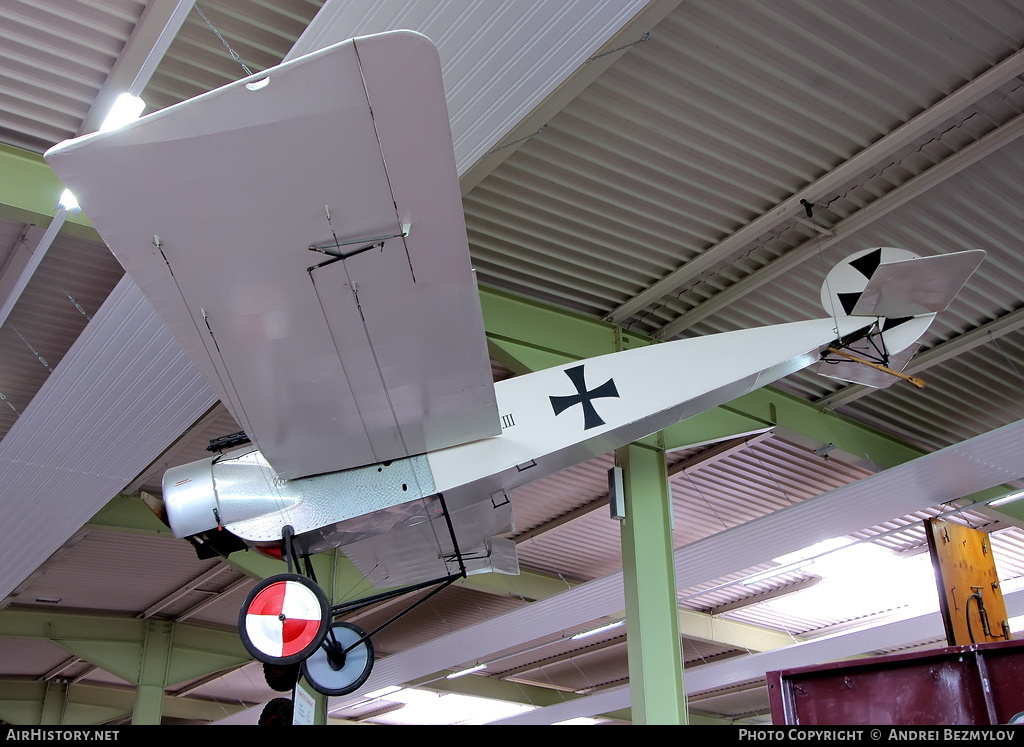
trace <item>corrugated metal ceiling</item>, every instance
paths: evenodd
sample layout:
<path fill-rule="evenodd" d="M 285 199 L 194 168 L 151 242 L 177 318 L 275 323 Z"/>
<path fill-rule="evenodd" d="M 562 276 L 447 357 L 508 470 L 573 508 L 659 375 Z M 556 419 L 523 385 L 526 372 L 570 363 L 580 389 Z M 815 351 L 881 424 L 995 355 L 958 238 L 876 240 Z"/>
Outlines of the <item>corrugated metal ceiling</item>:
<path fill-rule="evenodd" d="M 648 285 L 804 187 L 1015 50 L 1024 17 L 1008 18 L 986 41 L 987 49 L 954 54 L 948 31 L 932 20 L 942 14 L 912 3 L 889 10 L 892 25 L 872 26 L 875 3 L 846 3 L 838 17 L 828 5 L 795 2 L 769 6 L 743 2 L 683 5 L 560 113 L 465 200 L 474 259 L 482 276 L 507 285 L 549 282 L 551 296 L 593 314 L 605 314 Z M 884 26 L 887 35 L 901 36 L 897 29 L 913 28 L 918 39 L 893 44 L 881 39 L 865 42 Z M 504 215 L 516 232 L 508 236 L 488 227 L 488 216 Z M 978 14 L 972 33 L 991 29 L 989 16 Z M 516 247 L 515 252 L 488 249 L 503 239 Z M 734 253 L 749 254 L 762 240 Z M 887 174 L 889 189 L 900 176 Z"/>
<path fill-rule="evenodd" d="M 107 2 L 43 3 L 20 0 L 5 0 L 0 9 L 4 18 L 0 28 L 0 52 L 5 74 L 0 80 L 0 132 L 5 143 L 40 153 L 55 143 L 76 135 L 146 7 L 143 0 L 111 0 Z"/>
<path fill-rule="evenodd" d="M 204 0 L 189 14 L 141 96 L 147 103 L 148 110 L 158 110 L 234 81 L 251 73 L 257 73 L 280 63 L 323 4 L 323 0 L 299 0 L 283 3 L 248 0 L 224 2 Z"/>

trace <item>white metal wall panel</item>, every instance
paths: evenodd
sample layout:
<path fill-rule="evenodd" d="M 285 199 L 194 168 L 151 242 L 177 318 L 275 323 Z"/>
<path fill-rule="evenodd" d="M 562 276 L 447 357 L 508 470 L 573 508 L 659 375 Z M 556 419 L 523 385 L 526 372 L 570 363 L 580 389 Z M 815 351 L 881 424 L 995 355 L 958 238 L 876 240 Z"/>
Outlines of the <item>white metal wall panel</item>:
<path fill-rule="evenodd" d="M 0 439 L 6 433 L 35 396 L 39 388 L 58 364 L 123 274 L 120 266 L 103 245 L 61 234 L 56 238 L 0 330 L 0 393 Z"/>
<path fill-rule="evenodd" d="M 0 597 L 4 597 L 214 403 L 212 393 L 135 287 L 128 281 L 121 282 L 43 387 L 42 396 L 37 397 L 0 444 L 0 565 Z"/>
<path fill-rule="evenodd" d="M 691 669 L 686 673 L 685 680 L 688 695 L 713 691 L 740 683 L 759 680 L 769 671 L 818 664 L 868 653 L 876 653 L 924 640 L 939 640 L 942 636 L 942 621 L 938 612 L 895 620 L 882 625 L 839 636 L 830 636 L 779 649 L 730 658 Z M 599 714 L 630 705 L 630 688 L 626 686 L 611 689 L 591 697 L 549 707 L 498 722 L 502 724 L 549 724 L 576 717 Z M 1008 615 L 1015 616 L 1024 612 L 1024 591 L 1005 595 Z"/>
<path fill-rule="evenodd" d="M 381 4 L 372 0 L 333 1 L 315 18 L 289 54 L 288 59 L 356 36 L 403 28 L 423 33 L 439 47 L 458 170 L 461 175 L 560 84 L 581 65 L 646 4 L 643 0 L 577 0 L 554 3 L 541 0 L 516 0 L 499 4 L 452 2 L 423 3 L 410 1 Z"/>

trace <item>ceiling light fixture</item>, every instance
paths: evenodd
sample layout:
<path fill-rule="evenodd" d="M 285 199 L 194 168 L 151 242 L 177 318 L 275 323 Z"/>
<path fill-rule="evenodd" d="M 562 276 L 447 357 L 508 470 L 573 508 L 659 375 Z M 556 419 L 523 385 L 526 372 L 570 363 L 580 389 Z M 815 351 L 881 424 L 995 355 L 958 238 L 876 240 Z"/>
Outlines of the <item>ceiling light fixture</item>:
<path fill-rule="evenodd" d="M 1003 505 L 1024 499 L 1024 490 L 1018 490 L 995 500 L 988 502 L 986 506 L 993 507 Z"/>
<path fill-rule="evenodd" d="M 749 586 L 789 573 L 795 572 L 813 564 L 814 560 L 805 560 L 796 563 L 792 563 L 753 574 L 739 580 L 739 584 L 745 586 Z"/>
<path fill-rule="evenodd" d="M 371 692 L 365 693 L 364 696 L 367 700 L 382 698 L 400 691 L 405 688 L 399 686 L 391 685 Z"/>
<path fill-rule="evenodd" d="M 773 561 L 782 565 L 788 565 L 800 563 L 809 560 L 813 560 L 819 557 L 854 544 L 854 540 L 847 537 L 835 537 L 814 544 L 796 551 L 784 554 L 773 558 Z"/>
<path fill-rule="evenodd" d="M 99 132 L 107 132 L 121 127 L 138 119 L 145 107 L 145 102 L 140 98 L 129 93 L 123 93 L 118 96 L 100 127 Z"/>
<path fill-rule="evenodd" d="M 60 196 L 58 200 L 58 207 L 70 212 L 79 209 L 79 205 L 73 193 L 69 189 L 65 189 Z"/>
<path fill-rule="evenodd" d="M 452 673 L 446 676 L 446 679 L 454 679 L 475 672 L 480 671 L 486 668 L 487 664 L 479 664 L 472 667 Z"/>
<path fill-rule="evenodd" d="M 845 537 L 836 537 L 815 544 L 797 551 L 781 555 L 772 559 L 778 566 L 751 575 L 739 580 L 739 584 L 747 586 L 762 582 L 784 574 L 796 572 L 814 564 L 816 559 L 835 551 L 853 545 L 853 540 Z"/>
<path fill-rule="evenodd" d="M 571 640 L 577 640 L 598 634 L 622 626 L 625 622 L 625 620 L 620 620 L 615 622 L 598 627 L 587 631 L 581 632 L 571 636 Z"/>

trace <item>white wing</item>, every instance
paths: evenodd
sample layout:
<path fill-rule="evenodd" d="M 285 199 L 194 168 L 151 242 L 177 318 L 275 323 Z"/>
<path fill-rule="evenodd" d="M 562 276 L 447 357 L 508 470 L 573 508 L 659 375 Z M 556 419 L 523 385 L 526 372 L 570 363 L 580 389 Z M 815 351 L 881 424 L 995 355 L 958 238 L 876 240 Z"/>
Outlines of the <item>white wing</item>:
<path fill-rule="evenodd" d="M 302 477 L 424 452 L 500 433 L 477 290 L 471 268 L 437 49 L 423 35 L 394 32 L 345 42 L 156 113 L 115 132 L 92 135 L 58 145 L 45 156 L 121 262 L 280 477 Z M 330 254 L 309 251 L 316 244 Z"/>

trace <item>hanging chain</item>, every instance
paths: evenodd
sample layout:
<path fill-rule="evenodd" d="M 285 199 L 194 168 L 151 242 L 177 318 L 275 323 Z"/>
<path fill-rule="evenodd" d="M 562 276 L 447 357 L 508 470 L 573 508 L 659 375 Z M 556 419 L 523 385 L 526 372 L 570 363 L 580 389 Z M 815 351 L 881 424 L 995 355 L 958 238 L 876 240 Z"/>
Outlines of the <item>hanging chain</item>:
<path fill-rule="evenodd" d="M 729 526 L 719 514 L 715 508 L 700 489 L 690 474 L 688 470 L 684 469 L 682 472 L 690 484 L 707 506 L 722 525 L 724 529 L 729 529 Z"/>
<path fill-rule="evenodd" d="M 778 490 L 786 499 L 791 505 L 795 503 L 793 499 L 779 482 L 772 471 L 765 464 L 755 450 L 749 443 L 745 446 L 752 456 L 753 456 L 767 476 L 772 480 Z"/>
<path fill-rule="evenodd" d="M 47 271 L 45 274 L 58 288 L 87 320 L 91 322 L 91 317 L 53 274 Z M 33 250 L 29 247 L 26 234 L 22 234 L 19 238 L 19 242 L 25 250 L 32 254 Z"/>
<path fill-rule="evenodd" d="M 12 325 L 9 325 L 22 341 L 36 357 L 38 361 L 52 374 L 53 370 L 41 355 L 28 341 L 20 331 L 20 330 Z"/>
<path fill-rule="evenodd" d="M 69 300 L 82 315 L 86 317 L 87 321 L 91 321 L 91 317 L 84 309 L 67 290 L 61 287 L 61 289 Z"/>
<path fill-rule="evenodd" d="M 501 151 L 531 139 L 536 136 L 546 131 L 547 127 L 547 123 L 535 131 L 525 136 L 521 137 L 506 144 L 497 147 L 485 153 L 481 158 L 484 158 Z"/>
<path fill-rule="evenodd" d="M 3 392 L 0 392 L 0 400 L 8 405 L 10 409 L 14 411 L 16 415 L 20 417 L 21 413 L 6 396 Z"/>
<path fill-rule="evenodd" d="M 55 276 L 50 273 L 46 273 L 49 278 L 59 289 L 66 297 L 79 313 L 86 318 L 87 321 L 91 321 L 91 317 L 81 305 L 60 282 Z"/>
<path fill-rule="evenodd" d="M 584 65 L 606 56 L 614 54 L 618 52 L 644 43 L 650 40 L 650 32 L 646 32 L 639 40 L 591 57 L 585 60 Z"/>
<path fill-rule="evenodd" d="M 839 330 L 838 315 L 835 305 L 835 298 L 829 287 L 828 273 L 829 271 L 824 262 L 821 244 L 821 233 L 816 231 L 818 227 L 813 214 L 813 203 L 805 199 L 801 199 L 800 202 L 804 209 L 808 220 L 811 221 L 812 225 L 815 230 L 816 253 L 822 268 L 827 297 L 831 308 L 825 310 L 831 314 L 834 326 L 834 331 L 838 339 L 840 335 Z"/>
<path fill-rule="evenodd" d="M 193 5 L 199 14 L 209 27 L 215 34 L 229 52 L 232 58 L 239 63 L 247 75 L 251 76 L 253 74 L 245 64 L 241 60 L 239 56 L 203 12 L 200 8 L 198 4 Z"/>
<path fill-rule="evenodd" d="M 998 337 L 992 334 L 991 330 L 989 330 L 988 335 L 990 339 L 995 345 L 996 349 L 1002 354 L 1007 364 L 1020 379 L 1024 382 L 1024 376 L 1016 366 L 1013 361 L 1003 348 L 999 342 Z"/>

